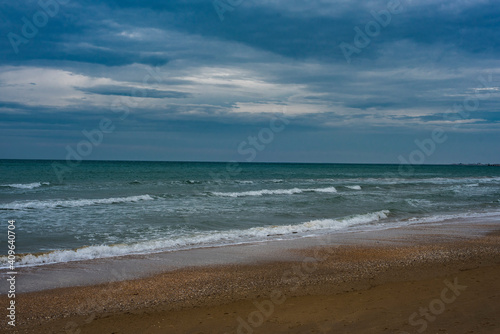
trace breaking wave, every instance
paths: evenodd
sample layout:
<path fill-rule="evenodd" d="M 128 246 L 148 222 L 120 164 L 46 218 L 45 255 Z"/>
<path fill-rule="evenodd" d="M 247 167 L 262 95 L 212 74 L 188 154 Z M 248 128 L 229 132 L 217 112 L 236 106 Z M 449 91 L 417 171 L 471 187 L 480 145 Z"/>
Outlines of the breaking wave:
<path fill-rule="evenodd" d="M 12 184 L 4 185 L 0 185 L 0 187 L 4 187 L 22 189 L 32 189 L 40 187 L 43 185 L 50 185 L 50 183 L 48 182 L 33 182 L 35 183 L 17 184 Z"/>
<path fill-rule="evenodd" d="M 297 188 L 287 189 L 273 189 L 271 190 L 267 189 L 251 191 L 237 192 L 212 192 L 212 194 L 216 196 L 229 197 L 239 197 L 252 196 L 275 195 L 288 195 L 297 194 L 305 192 L 333 193 L 336 193 L 337 191 L 335 187 L 326 187 L 328 188 L 304 189 Z"/>
<path fill-rule="evenodd" d="M 342 218 L 313 220 L 301 223 L 289 225 L 279 225 L 256 227 L 240 230 L 235 229 L 223 231 L 199 232 L 189 236 L 177 237 L 166 239 L 160 239 L 132 244 L 104 245 L 95 245 L 72 250 L 58 250 L 47 253 L 22 255 L 15 261 L 19 266 L 34 266 L 47 264 L 104 258 L 136 254 L 142 254 L 173 250 L 195 248 L 217 245 L 239 244 L 243 243 L 265 241 L 277 236 L 287 236 L 300 235 L 306 232 L 310 234 L 316 231 L 327 231 L 344 229 L 349 227 L 372 223 L 387 218 L 390 213 L 389 209 L 376 212 L 350 216 Z M 1 268 L 7 265 L 7 256 L 0 256 Z"/>
<path fill-rule="evenodd" d="M 134 196 L 117 198 L 89 199 L 69 200 L 48 200 L 44 201 L 40 200 L 30 201 L 18 201 L 6 204 L 0 205 L 0 210 L 12 210 L 35 209 L 53 208 L 60 207 L 78 207 L 102 204 L 113 204 L 129 202 L 134 202 L 146 200 L 153 200 L 154 198 L 149 195 L 142 195 L 138 196 Z"/>

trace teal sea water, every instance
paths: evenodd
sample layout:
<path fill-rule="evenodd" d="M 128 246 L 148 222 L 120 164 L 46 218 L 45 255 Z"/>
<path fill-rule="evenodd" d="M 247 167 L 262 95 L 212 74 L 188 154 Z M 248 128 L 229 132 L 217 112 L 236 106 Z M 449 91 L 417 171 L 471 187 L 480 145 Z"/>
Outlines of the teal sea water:
<path fill-rule="evenodd" d="M 0 160 L 0 219 L 7 235 L 7 220 L 16 219 L 16 247 L 21 256 L 17 265 L 29 266 L 88 259 L 212 246 L 295 238 L 350 231 L 356 231 L 430 222 L 438 223 L 453 219 L 472 217 L 500 218 L 500 168 L 481 166 L 416 166 L 411 172 L 396 165 L 309 164 L 246 164 L 179 162 L 116 162 L 88 161 L 68 169 L 60 179 L 53 168 L 54 161 Z M 6 267 L 7 240 L 5 236 L 0 247 L 1 267 Z"/>

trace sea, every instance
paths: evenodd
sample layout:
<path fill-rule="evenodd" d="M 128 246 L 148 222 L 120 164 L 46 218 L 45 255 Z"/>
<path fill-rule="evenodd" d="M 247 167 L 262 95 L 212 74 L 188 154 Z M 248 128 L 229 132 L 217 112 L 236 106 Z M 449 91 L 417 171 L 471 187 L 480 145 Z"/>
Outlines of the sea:
<path fill-rule="evenodd" d="M 406 166 L 375 164 L 240 163 L 202 162 L 84 161 L 70 164 L 66 161 L 30 160 L 0 160 L 0 250 L 0 268 L 8 268 L 8 220 L 15 220 L 16 266 L 35 266 L 84 260 L 189 249 L 302 238 L 333 233 L 348 233 L 416 224 L 439 223 L 460 219 L 488 217 L 500 221 L 500 167 L 489 166 L 443 165 Z"/>

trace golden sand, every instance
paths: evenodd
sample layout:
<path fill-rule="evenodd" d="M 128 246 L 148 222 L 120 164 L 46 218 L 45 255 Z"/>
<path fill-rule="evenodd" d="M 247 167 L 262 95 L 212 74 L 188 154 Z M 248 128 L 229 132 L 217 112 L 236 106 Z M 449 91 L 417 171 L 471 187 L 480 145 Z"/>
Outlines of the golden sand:
<path fill-rule="evenodd" d="M 407 246 L 347 245 L 294 250 L 303 260 L 291 262 L 268 262 L 249 265 L 229 265 L 181 269 L 141 279 L 84 287 L 65 288 L 17 295 L 16 302 L 18 306 L 17 325 L 14 330 L 2 322 L 2 331 L 24 333 L 358 333 L 500 333 L 500 234 L 496 232 L 484 237 L 467 240 L 441 241 L 418 240 Z M 6 305 L 7 296 L 0 296 L 2 305 Z"/>

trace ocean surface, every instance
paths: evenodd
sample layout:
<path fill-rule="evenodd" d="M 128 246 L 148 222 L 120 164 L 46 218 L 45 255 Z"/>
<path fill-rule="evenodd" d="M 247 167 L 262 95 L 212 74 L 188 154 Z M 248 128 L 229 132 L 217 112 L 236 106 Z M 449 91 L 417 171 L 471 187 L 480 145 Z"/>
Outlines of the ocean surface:
<path fill-rule="evenodd" d="M 379 229 L 411 224 L 438 223 L 453 219 L 484 216 L 500 220 L 500 167 L 447 165 L 439 166 L 416 166 L 410 171 L 397 165 L 213 163 L 195 162 L 116 162 L 88 161 L 66 169 L 58 175 L 53 167 L 55 161 L 15 160 L 0 160 L 0 220 L 4 230 L 0 242 L 0 267 L 7 267 L 7 220 L 16 220 L 16 252 L 21 255 L 17 261 L 16 266 L 31 266 L 80 260 L 204 247 L 297 238 L 340 232 Z M 67 166 L 65 161 L 58 161 L 59 166 Z"/>

